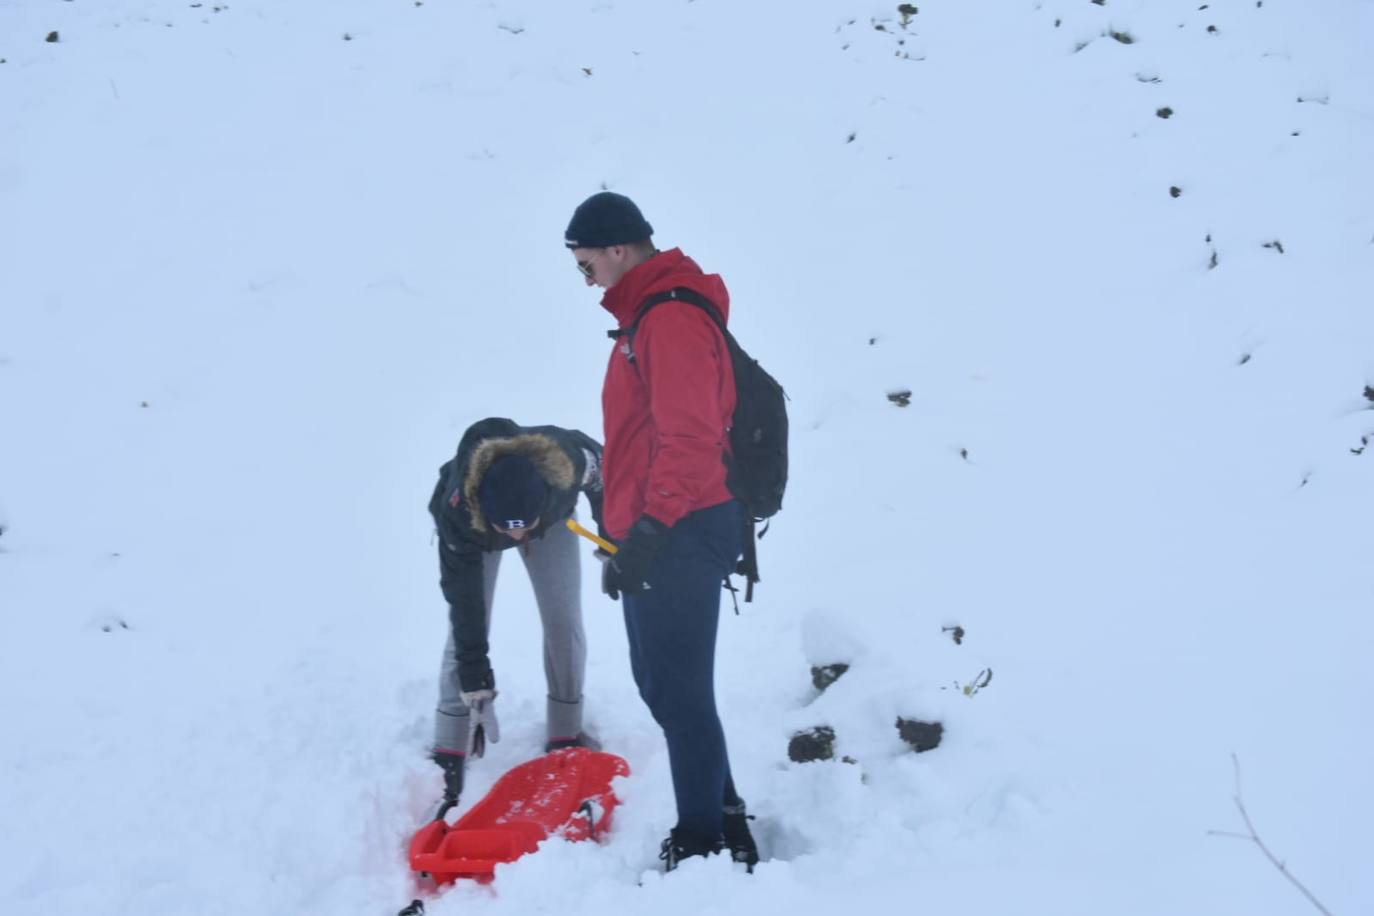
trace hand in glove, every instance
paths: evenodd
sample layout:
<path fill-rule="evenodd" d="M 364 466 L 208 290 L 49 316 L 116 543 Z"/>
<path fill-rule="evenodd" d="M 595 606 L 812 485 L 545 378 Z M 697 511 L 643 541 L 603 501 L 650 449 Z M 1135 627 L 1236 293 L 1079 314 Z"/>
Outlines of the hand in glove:
<path fill-rule="evenodd" d="M 494 700 L 498 694 L 493 688 L 474 691 L 464 691 L 461 695 L 463 701 L 468 706 L 470 719 L 467 752 L 470 757 L 481 758 L 484 754 L 486 742 L 499 743 L 500 737 L 499 725 L 494 710 Z"/>
<path fill-rule="evenodd" d="M 655 560 L 665 544 L 669 530 L 668 526 L 646 514 L 637 521 L 615 555 L 608 560 L 604 569 L 603 590 L 614 598 L 614 593 L 639 594 L 651 587 L 647 580 Z"/>
<path fill-rule="evenodd" d="M 610 561 L 613 555 L 603 549 L 599 548 L 593 552 L 593 557 L 602 564 L 601 577 L 601 590 L 614 601 L 620 599 L 620 593 L 610 581 L 611 571 Z"/>

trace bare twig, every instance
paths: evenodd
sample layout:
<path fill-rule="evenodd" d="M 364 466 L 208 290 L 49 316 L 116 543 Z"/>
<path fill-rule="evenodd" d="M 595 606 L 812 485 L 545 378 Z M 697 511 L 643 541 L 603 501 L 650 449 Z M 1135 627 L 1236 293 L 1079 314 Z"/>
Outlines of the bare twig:
<path fill-rule="evenodd" d="M 1240 769 L 1238 758 L 1233 752 L 1232 757 L 1235 774 L 1235 792 L 1233 800 L 1244 821 L 1249 833 L 1244 834 L 1213 830 L 1207 831 L 1209 835 L 1249 840 L 1255 843 L 1274 867 L 1288 879 L 1309 901 L 1319 911 L 1326 916 L 1332 916 L 1331 912 L 1287 869 L 1286 865 L 1275 856 L 1264 843 L 1256 830 L 1244 804 L 1241 790 Z"/>

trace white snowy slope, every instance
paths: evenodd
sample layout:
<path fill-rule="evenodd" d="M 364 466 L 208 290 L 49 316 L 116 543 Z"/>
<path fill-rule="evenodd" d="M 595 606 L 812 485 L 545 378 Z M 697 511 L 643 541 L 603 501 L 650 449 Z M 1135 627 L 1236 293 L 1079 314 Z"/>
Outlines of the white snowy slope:
<path fill-rule="evenodd" d="M 1316 908 L 1240 834 L 1233 753 L 1246 807 L 1266 844 L 1332 914 L 1374 913 L 1369 862 L 1374 494 L 1374 7 L 1370 0 L 1069 0 L 896 3 L 452 2 L 445 0 L 0 0 L 0 913 L 388 915 L 413 896 L 404 847 L 440 791 L 426 754 L 445 619 L 426 504 L 436 472 L 469 422 L 492 414 L 598 432 L 608 320 L 560 244 L 572 207 L 603 186 L 634 196 L 659 233 L 730 285 L 734 331 L 791 394 L 793 481 L 760 555 L 764 579 L 754 603 L 722 615 L 717 686 L 736 776 L 768 860 L 750 877 L 718 858 L 659 875 L 656 846 L 674 817 L 664 744 L 631 684 L 619 612 L 586 576 L 590 726 L 632 766 L 616 831 L 603 846 L 556 841 L 501 871 L 492 887 L 459 886 L 429 905 L 430 913 L 626 913 L 1303 914 Z M 470 769 L 467 803 L 540 748 L 543 701 L 537 616 L 517 565 L 500 583 L 493 638 L 504 738 Z M 819 724 L 834 727 L 839 762 L 791 763 L 788 738 Z M 939 748 L 912 754 L 893 727 L 898 716 L 944 724 Z M 811 665 L 851 665 L 823 695 L 811 687 Z"/>

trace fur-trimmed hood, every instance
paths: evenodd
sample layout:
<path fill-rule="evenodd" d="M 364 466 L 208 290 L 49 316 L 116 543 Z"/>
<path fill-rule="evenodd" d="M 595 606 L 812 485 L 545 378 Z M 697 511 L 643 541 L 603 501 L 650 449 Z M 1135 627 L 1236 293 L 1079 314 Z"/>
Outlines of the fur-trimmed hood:
<path fill-rule="evenodd" d="M 520 455 L 529 459 L 551 490 L 572 491 L 577 480 L 573 460 L 554 439 L 544 433 L 528 433 L 506 438 L 487 439 L 478 444 L 471 455 L 462 488 L 473 528 L 484 535 L 490 526 L 482 511 L 479 496 L 479 489 L 487 471 L 496 459 L 512 455 Z"/>
<path fill-rule="evenodd" d="M 428 506 L 442 541 L 450 550 L 473 549 L 483 551 L 504 550 L 518 543 L 490 525 L 482 510 L 479 498 L 480 484 L 496 459 L 508 455 L 521 455 L 531 460 L 550 488 L 540 514 L 540 525 L 529 535 L 535 538 L 573 514 L 579 495 L 585 492 L 597 524 L 601 523 L 602 485 L 600 470 L 602 445 L 581 431 L 554 426 L 520 426 L 510 419 L 493 417 L 476 422 L 465 431 L 454 457 L 439 469 L 439 478 Z"/>

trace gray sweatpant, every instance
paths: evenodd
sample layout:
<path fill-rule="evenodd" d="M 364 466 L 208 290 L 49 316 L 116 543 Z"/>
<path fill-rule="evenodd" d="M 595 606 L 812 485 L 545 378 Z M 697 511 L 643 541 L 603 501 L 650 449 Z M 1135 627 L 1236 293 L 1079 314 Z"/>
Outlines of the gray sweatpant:
<path fill-rule="evenodd" d="M 582 729 L 582 693 L 585 676 L 586 649 L 580 601 L 580 568 L 577 536 L 559 522 L 542 538 L 510 549 L 521 554 L 535 595 L 543 630 L 543 651 L 547 690 L 547 738 L 575 737 Z M 461 697 L 459 666 L 451 631 L 442 656 L 435 724 L 435 748 L 465 750 L 469 724 L 469 712 Z M 490 633 L 494 591 L 503 551 L 484 553 L 484 597 L 487 610 L 487 629 Z"/>

